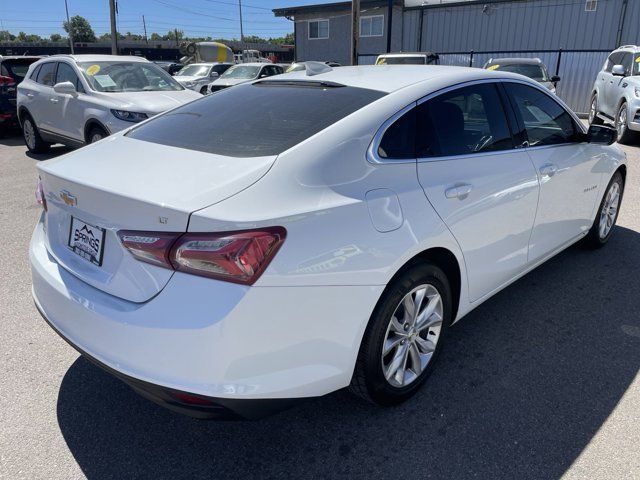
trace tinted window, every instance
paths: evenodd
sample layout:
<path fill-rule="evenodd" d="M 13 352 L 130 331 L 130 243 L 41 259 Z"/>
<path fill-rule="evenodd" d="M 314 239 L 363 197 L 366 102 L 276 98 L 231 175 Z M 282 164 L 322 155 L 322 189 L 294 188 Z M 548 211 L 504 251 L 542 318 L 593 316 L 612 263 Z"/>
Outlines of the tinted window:
<path fill-rule="evenodd" d="M 632 69 L 633 56 L 632 54 L 627 52 L 628 53 L 624 53 L 620 61 L 621 62 L 620 64 L 624 66 L 625 70 L 625 75 L 627 76 L 631 75 Z"/>
<path fill-rule="evenodd" d="M 56 68 L 56 62 L 48 62 L 41 65 L 40 71 L 38 73 L 37 79 L 37 83 L 49 86 L 53 86 L 55 84 Z"/>
<path fill-rule="evenodd" d="M 220 74 L 224 73 L 225 71 L 229 69 L 232 65 L 228 64 L 218 64 L 220 65 L 215 65 L 212 67 L 212 71 L 217 73 Z"/>
<path fill-rule="evenodd" d="M 549 81 L 549 78 L 545 69 L 541 65 L 531 64 L 494 64 L 489 67 L 489 69 L 515 73 L 523 75 L 538 81 Z"/>
<path fill-rule="evenodd" d="M 517 114 L 525 128 L 530 146 L 535 146 L 559 144 L 577 141 L 577 131 L 572 117 L 565 109 L 548 95 L 532 87 L 520 84 L 510 83 L 505 83 L 505 88 L 509 94 Z"/>
<path fill-rule="evenodd" d="M 384 96 L 383 92 L 352 87 L 328 87 L 318 82 L 290 82 L 284 83 L 274 80 L 230 88 L 178 108 L 158 117 L 128 133 L 128 137 L 165 145 L 235 157 L 254 157 L 279 154 L 368 104 Z"/>
<path fill-rule="evenodd" d="M 622 57 L 623 53 L 621 52 L 614 52 L 609 56 L 605 66 L 605 71 L 607 72 L 611 72 L 614 65 L 621 64 Z"/>
<path fill-rule="evenodd" d="M 482 152 L 503 150 L 513 148 L 513 142 L 500 97 L 494 84 L 479 84 L 455 90 L 432 99 L 418 106 L 417 117 L 416 149 L 418 158 L 440 156 L 462 155 Z"/>
<path fill-rule="evenodd" d="M 60 62 L 58 66 L 56 78 L 56 82 L 54 83 L 59 83 L 69 81 L 75 85 L 77 91 L 84 92 L 82 85 L 77 75 L 71 66 L 65 63 Z"/>
<path fill-rule="evenodd" d="M 0 68 L 0 75 L 7 76 L 11 77 L 18 83 L 22 81 L 26 75 L 27 72 L 30 65 L 36 61 L 36 59 L 27 58 L 23 59 L 9 59 L 2 61 Z"/>
<path fill-rule="evenodd" d="M 395 121 L 385 132 L 378 148 L 378 155 L 382 158 L 397 159 L 416 158 L 415 149 L 416 115 L 415 107 Z"/>
<path fill-rule="evenodd" d="M 41 65 L 39 65 L 35 67 L 34 70 L 30 76 L 30 79 L 34 81 L 37 81 L 37 77 L 41 68 Z"/>

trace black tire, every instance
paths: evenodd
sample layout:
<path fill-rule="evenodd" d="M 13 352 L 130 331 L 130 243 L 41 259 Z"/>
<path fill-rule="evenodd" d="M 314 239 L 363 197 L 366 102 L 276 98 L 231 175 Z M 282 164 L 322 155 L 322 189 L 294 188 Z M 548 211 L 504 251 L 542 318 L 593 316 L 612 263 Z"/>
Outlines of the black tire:
<path fill-rule="evenodd" d="M 624 180 L 622 174 L 618 171 L 613 176 L 608 184 L 598 208 L 594 222 L 591 228 L 583 241 L 584 245 L 590 248 L 599 248 L 605 245 L 609 240 L 614 230 L 614 227 L 617 220 L 624 192 Z M 612 224 L 606 235 L 602 236 L 600 230 L 600 225 L 602 213 L 610 191 L 614 184 L 618 183 L 619 199 L 618 204 Z"/>
<path fill-rule="evenodd" d="M 92 126 L 89 132 L 87 139 L 87 144 L 95 143 L 95 142 L 107 137 L 108 133 L 102 128 L 98 126 Z"/>
<path fill-rule="evenodd" d="M 51 145 L 51 143 L 46 142 L 42 139 L 34 120 L 29 114 L 25 114 L 22 123 L 22 133 L 25 144 L 30 152 L 35 154 L 44 153 L 48 151 Z"/>
<path fill-rule="evenodd" d="M 385 406 L 398 404 L 413 396 L 429 375 L 440 352 L 447 327 L 451 321 L 452 305 L 452 296 L 448 280 L 441 269 L 429 263 L 420 263 L 409 268 L 388 285 L 381 297 L 370 319 L 361 344 L 350 388 L 353 393 L 372 403 Z M 423 370 L 413 381 L 404 386 L 393 386 L 385 377 L 383 369 L 382 350 L 391 319 L 403 298 L 414 289 L 424 283 L 435 287 L 442 301 L 442 322 L 435 350 Z"/>
<path fill-rule="evenodd" d="M 597 115 L 598 111 L 599 113 L 598 106 L 597 94 L 593 94 L 591 98 L 590 108 L 588 121 L 590 125 L 601 125 L 605 122 Z"/>
<path fill-rule="evenodd" d="M 628 126 L 628 111 L 626 102 L 623 102 L 618 109 L 616 113 L 615 122 L 614 126 L 618 132 L 617 141 L 622 144 L 628 144 L 633 143 L 636 138 L 637 134 L 636 132 L 629 129 Z M 623 113 L 626 120 L 621 122 L 621 116 Z"/>

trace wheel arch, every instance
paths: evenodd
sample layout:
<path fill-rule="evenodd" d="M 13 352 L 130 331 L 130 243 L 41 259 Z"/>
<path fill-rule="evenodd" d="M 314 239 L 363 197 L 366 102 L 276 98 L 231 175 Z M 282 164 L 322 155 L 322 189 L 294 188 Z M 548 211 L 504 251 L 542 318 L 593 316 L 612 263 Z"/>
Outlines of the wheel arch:
<path fill-rule="evenodd" d="M 461 297 L 462 277 L 462 273 L 460 264 L 454 253 L 449 249 L 442 247 L 431 247 L 417 254 L 407 261 L 393 276 L 387 284 L 390 284 L 398 277 L 408 269 L 420 263 L 430 263 L 441 269 L 445 274 L 450 284 L 452 296 L 452 303 L 453 309 L 450 321 L 454 322 L 457 316 Z"/>
<path fill-rule="evenodd" d="M 85 124 L 84 131 L 84 139 L 85 143 L 89 143 L 89 134 L 92 128 L 97 127 L 101 129 L 108 135 L 110 134 L 109 130 L 105 127 L 103 123 L 98 120 L 94 118 L 89 118 Z"/>
<path fill-rule="evenodd" d="M 30 116 L 32 119 L 33 117 L 29 110 L 24 106 L 20 106 L 17 113 L 18 115 L 18 120 L 21 126 L 25 116 Z"/>

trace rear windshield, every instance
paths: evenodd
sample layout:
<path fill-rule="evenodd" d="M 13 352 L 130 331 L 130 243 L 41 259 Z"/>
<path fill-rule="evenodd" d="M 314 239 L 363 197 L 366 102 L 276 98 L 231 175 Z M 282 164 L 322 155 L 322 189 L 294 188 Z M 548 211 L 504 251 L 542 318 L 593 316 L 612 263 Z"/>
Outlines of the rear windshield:
<path fill-rule="evenodd" d="M 128 137 L 164 145 L 234 157 L 252 157 L 277 155 L 370 103 L 384 96 L 385 92 L 346 86 L 325 86 L 320 82 L 292 82 L 265 81 L 249 85 L 242 85 L 226 89 L 168 112 L 130 131 Z"/>
<path fill-rule="evenodd" d="M 24 79 L 30 65 L 39 59 L 36 58 L 34 59 L 7 59 L 3 61 L 0 66 L 0 75 L 13 77 L 18 82 Z"/>
<path fill-rule="evenodd" d="M 412 57 L 406 56 L 408 57 L 383 57 L 379 58 L 376 64 L 379 65 L 425 65 L 425 57 L 420 56 L 416 56 Z"/>
<path fill-rule="evenodd" d="M 533 64 L 495 64 L 488 67 L 491 70 L 496 70 L 520 74 L 537 81 L 549 81 L 546 71 L 542 66 Z"/>

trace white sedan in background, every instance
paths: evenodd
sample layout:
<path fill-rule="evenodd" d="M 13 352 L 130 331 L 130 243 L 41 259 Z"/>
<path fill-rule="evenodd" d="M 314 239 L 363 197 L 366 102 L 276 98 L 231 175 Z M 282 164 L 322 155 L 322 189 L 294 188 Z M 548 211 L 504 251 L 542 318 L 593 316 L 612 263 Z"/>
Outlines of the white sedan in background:
<path fill-rule="evenodd" d="M 178 108 L 88 148 L 39 164 L 39 201 L 44 207 L 30 245 L 34 299 L 44 318 L 67 342 L 149 398 L 172 409 L 202 417 L 234 415 L 253 418 L 281 408 L 290 401 L 319 396 L 348 386 L 361 397 L 381 405 L 397 404 L 412 396 L 425 381 L 447 339 L 447 328 L 500 290 L 578 240 L 597 248 L 611 239 L 625 186 L 626 156 L 614 145 L 615 130 L 601 126 L 586 128 L 562 102 L 537 83 L 514 74 L 456 67 L 373 66 L 341 68 L 316 75 L 298 72 L 231 88 Z"/>
<path fill-rule="evenodd" d="M 232 67 L 222 74 L 219 78 L 208 85 L 207 93 L 212 93 L 233 86 L 250 82 L 254 80 L 268 77 L 284 73 L 284 68 L 279 65 L 268 63 L 250 63 L 238 64 Z"/>
<path fill-rule="evenodd" d="M 27 148 L 32 152 L 39 153 L 47 150 L 52 143 L 59 143 L 75 147 L 95 142 L 111 134 L 127 128 L 136 123 L 200 97 L 197 93 L 184 88 L 163 69 L 143 58 L 131 56 L 93 55 L 55 55 L 43 59 L 31 65 L 24 80 L 17 87 L 17 110 Z"/>
<path fill-rule="evenodd" d="M 207 94 L 207 87 L 209 83 L 216 79 L 234 65 L 231 63 L 193 63 L 185 66 L 174 75 L 174 79 L 187 88 L 203 94 Z"/>

